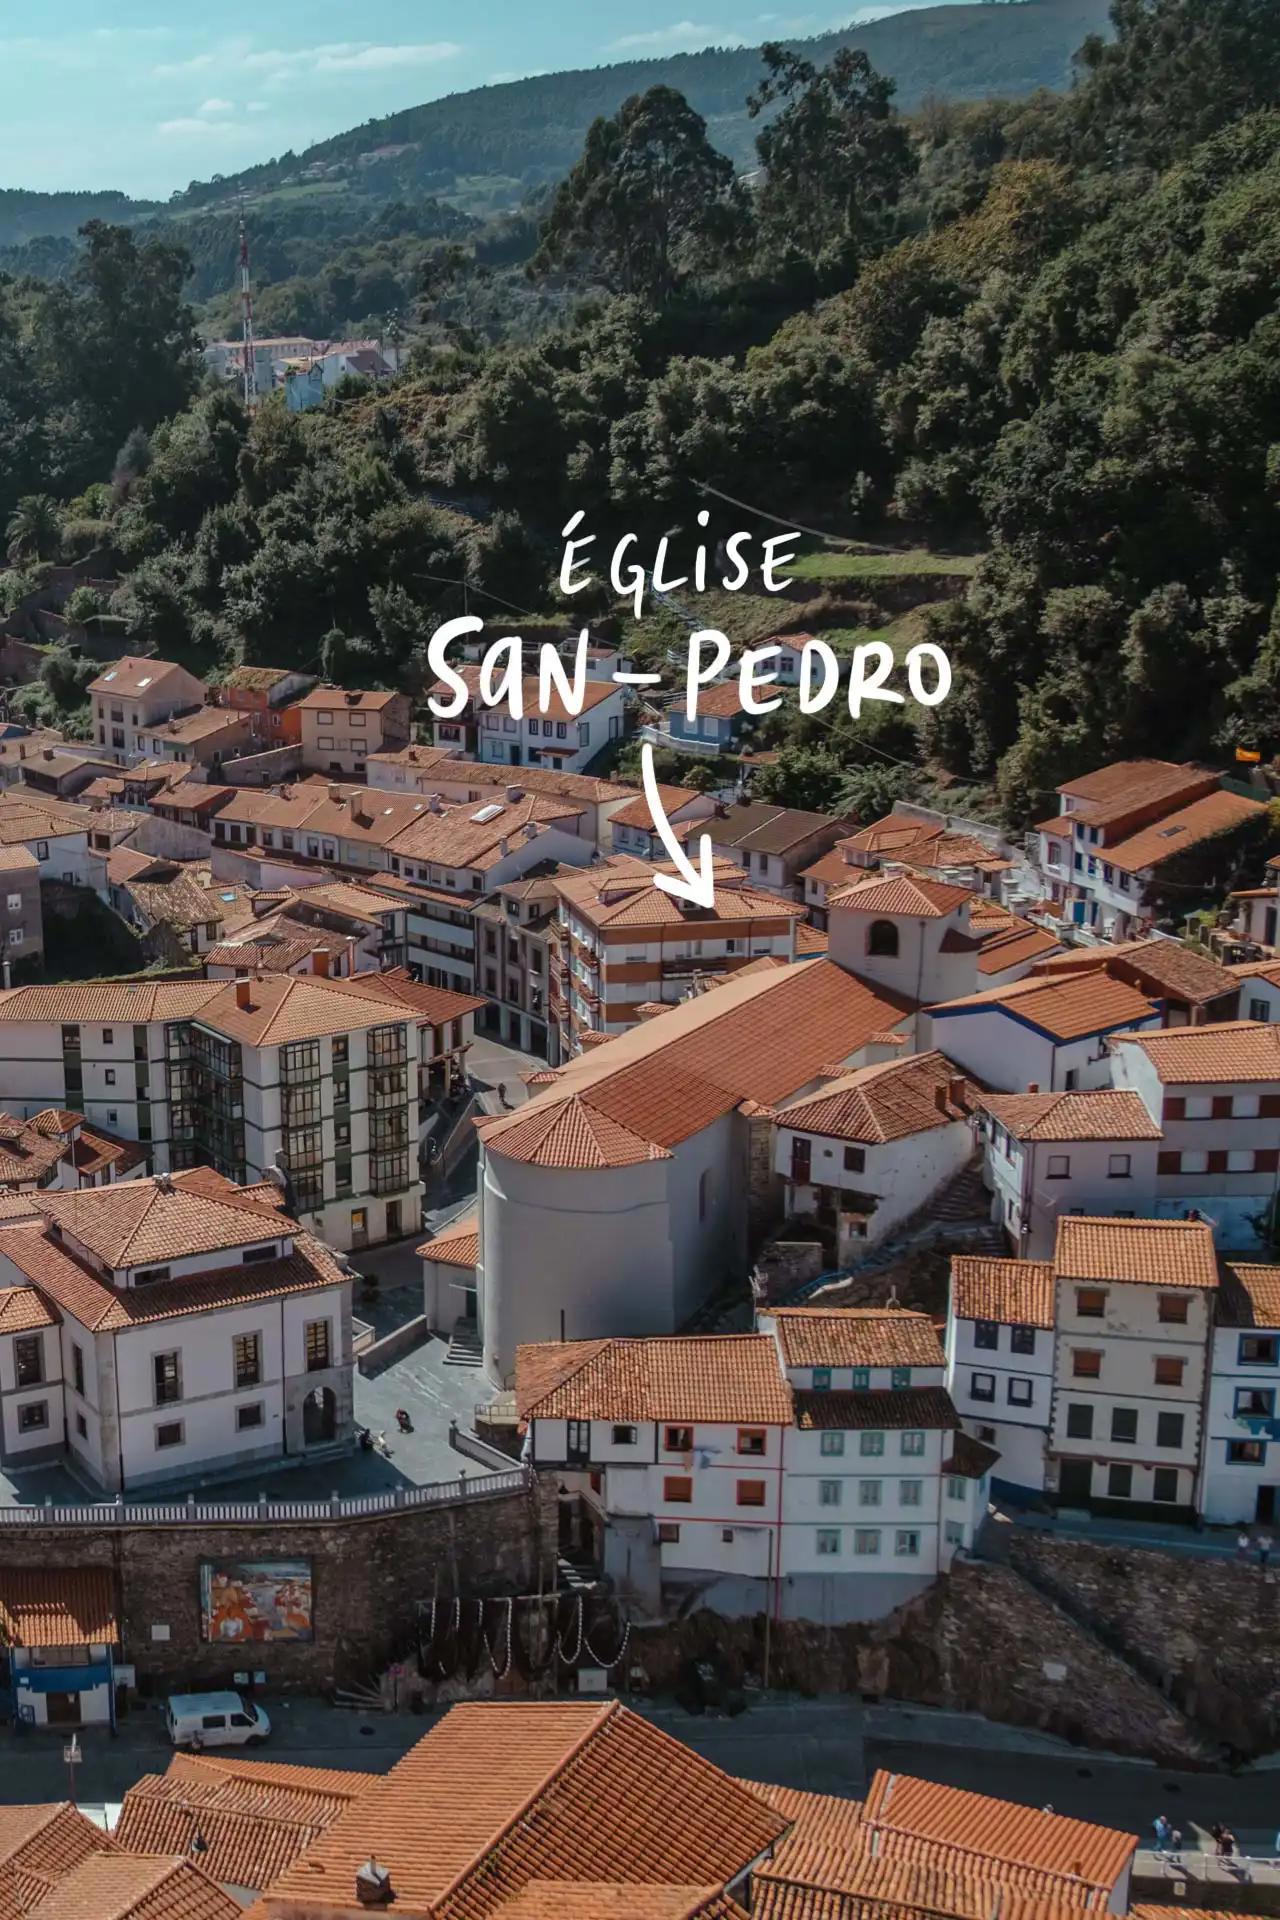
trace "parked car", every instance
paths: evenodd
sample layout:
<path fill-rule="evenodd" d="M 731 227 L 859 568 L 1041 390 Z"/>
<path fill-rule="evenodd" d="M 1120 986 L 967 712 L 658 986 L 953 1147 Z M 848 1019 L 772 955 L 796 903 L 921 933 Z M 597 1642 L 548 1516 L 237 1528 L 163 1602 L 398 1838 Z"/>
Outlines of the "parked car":
<path fill-rule="evenodd" d="M 197 1751 L 207 1747 L 260 1744 L 270 1733 L 270 1721 L 264 1710 L 234 1691 L 174 1694 L 167 1701 L 166 1724 L 172 1742 L 175 1746 Z"/>

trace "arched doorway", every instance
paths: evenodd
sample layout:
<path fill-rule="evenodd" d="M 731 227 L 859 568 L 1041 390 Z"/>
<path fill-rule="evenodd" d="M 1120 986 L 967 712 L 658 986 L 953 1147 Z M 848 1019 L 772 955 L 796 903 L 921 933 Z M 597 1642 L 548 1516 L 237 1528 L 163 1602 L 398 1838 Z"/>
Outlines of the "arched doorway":
<path fill-rule="evenodd" d="M 334 1441 L 336 1433 L 337 1411 L 336 1395 L 330 1386 L 314 1388 L 306 1395 L 303 1412 L 303 1436 L 304 1446 Z"/>

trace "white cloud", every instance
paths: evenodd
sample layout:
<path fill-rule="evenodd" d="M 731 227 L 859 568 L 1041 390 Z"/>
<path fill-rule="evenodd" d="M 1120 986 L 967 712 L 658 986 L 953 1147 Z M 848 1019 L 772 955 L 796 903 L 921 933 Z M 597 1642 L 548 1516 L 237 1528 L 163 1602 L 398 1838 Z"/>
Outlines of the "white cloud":
<path fill-rule="evenodd" d="M 266 75 L 275 82 L 284 76 L 340 72 L 379 71 L 436 64 L 455 57 L 465 50 L 452 40 L 428 43 L 380 44 L 365 42 L 328 43 L 288 50 L 273 48 L 245 52 L 240 63 L 248 70 Z"/>
<path fill-rule="evenodd" d="M 152 69 L 153 76 L 160 78 L 176 78 L 207 71 L 219 63 L 219 56 L 213 52 L 208 51 L 181 61 L 161 63 Z"/>
<path fill-rule="evenodd" d="M 216 120 L 190 116 L 182 116 L 158 123 L 157 132 L 166 138 L 179 137 L 222 137 L 239 134 L 244 130 L 235 123 L 224 119 Z"/>
<path fill-rule="evenodd" d="M 233 102 L 215 97 L 204 101 L 197 111 L 202 116 L 224 116 L 235 111 Z"/>
<path fill-rule="evenodd" d="M 625 35 L 610 43 L 610 50 L 623 51 L 664 52 L 703 48 L 713 44 L 725 44 L 724 29 L 684 20 L 663 28 Z M 737 36 L 730 34 L 728 40 L 737 43 Z"/>

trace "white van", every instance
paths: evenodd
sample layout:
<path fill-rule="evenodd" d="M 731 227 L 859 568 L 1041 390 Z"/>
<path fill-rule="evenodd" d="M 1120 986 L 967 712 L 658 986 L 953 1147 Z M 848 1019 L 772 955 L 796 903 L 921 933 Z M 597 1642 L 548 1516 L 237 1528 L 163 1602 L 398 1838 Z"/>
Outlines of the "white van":
<path fill-rule="evenodd" d="M 234 1691 L 174 1694 L 167 1701 L 166 1724 L 173 1745 L 195 1751 L 218 1746 L 258 1744 L 270 1734 L 270 1722 L 264 1710 Z"/>

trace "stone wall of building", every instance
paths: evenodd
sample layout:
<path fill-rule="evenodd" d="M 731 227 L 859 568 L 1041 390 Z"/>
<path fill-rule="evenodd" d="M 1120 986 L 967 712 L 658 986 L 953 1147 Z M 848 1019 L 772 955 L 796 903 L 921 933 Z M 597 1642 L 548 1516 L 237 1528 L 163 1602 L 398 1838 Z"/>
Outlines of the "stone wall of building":
<path fill-rule="evenodd" d="M 767 1657 L 769 1685 L 812 1694 L 849 1692 L 983 1714 L 989 1719 L 1055 1734 L 1083 1746 L 1145 1757 L 1176 1766 L 1204 1764 L 1215 1757 L 1214 1748 L 1155 1687 L 1011 1569 L 979 1561 L 957 1561 L 950 1575 L 879 1623 L 827 1628 L 804 1622 L 772 1622 L 766 1643 L 764 1617 L 728 1621 L 706 1612 L 633 1636 L 632 1655 L 653 1691 L 676 1690 L 687 1677 L 691 1660 L 717 1663 L 727 1687 L 764 1679 Z"/>
<path fill-rule="evenodd" d="M 1051 1598 L 1163 1692 L 1204 1735 L 1242 1754 L 1253 1755 L 1280 1747 L 1280 1572 L 1249 1562 L 1090 1543 L 1013 1528 L 1007 1549 L 1011 1565 L 1035 1588 Z"/>
<path fill-rule="evenodd" d="M 319 1688 L 375 1682 L 389 1660 L 400 1658 L 416 1639 L 418 1602 L 526 1593 L 551 1584 L 556 1542 L 555 1485 L 505 1496 L 460 1499 L 452 1503 L 355 1519 L 234 1525 L 4 1526 L 0 1547 L 5 1566 L 111 1567 L 115 1573 L 124 1661 L 135 1664 L 141 1681 L 155 1690 L 231 1686 L 236 1670 L 265 1669 L 268 1686 Z M 309 1561 L 313 1586 L 313 1640 L 308 1643 L 211 1644 L 202 1637 L 201 1563 Z"/>

